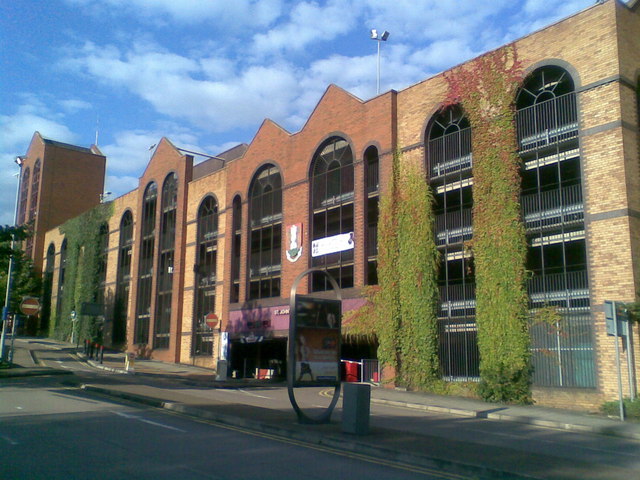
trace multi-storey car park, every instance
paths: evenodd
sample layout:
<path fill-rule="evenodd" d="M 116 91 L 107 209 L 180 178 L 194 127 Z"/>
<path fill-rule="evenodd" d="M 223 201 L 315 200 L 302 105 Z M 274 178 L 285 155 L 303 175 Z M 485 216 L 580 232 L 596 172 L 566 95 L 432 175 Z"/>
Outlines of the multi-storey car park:
<path fill-rule="evenodd" d="M 221 356 L 229 359 L 230 371 L 241 377 L 284 372 L 289 321 L 289 294 L 295 277 L 310 267 L 322 267 L 332 274 L 341 288 L 344 312 L 364 305 L 362 288 L 377 283 L 378 206 L 388 189 L 393 154 L 399 152 L 403 162 L 420 162 L 434 197 L 435 242 L 440 253 L 438 335 L 441 376 L 448 381 L 476 381 L 479 376 L 474 258 L 468 243 L 473 240 L 474 176 L 473 127 L 462 105 L 448 103 L 446 71 L 400 91 L 389 91 L 364 102 L 331 84 L 302 129 L 293 134 L 266 119 L 251 142 L 212 156 L 187 151 L 162 138 L 140 179 L 138 188 L 111 201 L 100 228 L 94 303 L 103 306 L 105 343 L 165 361 L 188 363 L 215 368 Z M 540 404 L 589 408 L 618 396 L 614 338 L 605 331 L 604 300 L 634 302 L 640 289 L 640 121 L 640 6 L 636 0 L 625 4 L 612 0 L 596 5 L 505 46 L 516 51 L 525 73 L 514 97 L 517 152 L 521 161 L 521 217 L 527 240 L 526 285 L 530 310 L 556 306 L 562 318 L 562 329 L 533 323 L 530 329 L 534 398 Z M 45 313 L 40 320 L 40 331 L 53 333 L 71 309 L 66 278 L 70 264 L 64 225 L 84 211 L 101 208 L 105 158 L 96 147 L 83 148 L 45 139 L 36 132 L 22 165 L 19 199 L 19 222 L 35 221 L 34 237 L 23 246 L 45 278 Z M 375 337 L 350 337 L 344 343 L 344 359 L 376 359 Z M 319 240 L 352 233 L 353 247 L 326 254 L 314 252 Z M 313 275 L 298 291 L 320 295 L 329 288 L 324 275 Z M 640 360 L 628 365 L 622 356 L 623 387 L 628 395 Z M 636 327 L 632 340 L 640 341 Z"/>

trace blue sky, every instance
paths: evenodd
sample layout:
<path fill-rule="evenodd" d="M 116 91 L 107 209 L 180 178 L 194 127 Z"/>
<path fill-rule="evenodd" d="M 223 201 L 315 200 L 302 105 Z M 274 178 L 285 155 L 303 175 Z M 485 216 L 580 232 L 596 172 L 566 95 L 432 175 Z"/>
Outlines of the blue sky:
<path fill-rule="evenodd" d="M 376 42 L 369 39 L 369 29 L 388 30 L 391 36 L 381 49 L 381 91 L 403 88 L 588 7 L 595 0 L 340 0 L 316 1 L 257 0 L 16 0 L 0 2 L 0 192 L 0 224 L 12 224 L 15 205 L 16 171 L 14 157 L 25 153 L 35 130 L 46 137 L 87 147 L 94 143 L 98 130 L 98 145 L 108 159 L 106 190 L 118 196 L 135 188 L 150 155 L 149 148 L 165 135 L 179 147 L 215 155 L 241 142 L 250 142 L 264 118 L 270 118 L 291 132 L 299 130 L 329 84 L 334 83 L 364 100 L 376 95 Z"/>

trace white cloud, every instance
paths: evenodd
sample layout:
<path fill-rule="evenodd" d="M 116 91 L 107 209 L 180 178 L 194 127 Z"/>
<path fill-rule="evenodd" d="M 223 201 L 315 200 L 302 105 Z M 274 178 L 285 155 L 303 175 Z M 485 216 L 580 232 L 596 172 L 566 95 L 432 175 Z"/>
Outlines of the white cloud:
<path fill-rule="evenodd" d="M 136 44 L 131 51 L 123 52 L 113 46 L 100 47 L 89 42 L 72 58 L 64 60 L 62 64 L 85 74 L 96 81 L 119 88 L 124 87 L 149 103 L 156 111 L 169 117 L 186 119 L 193 125 L 213 132 L 228 131 L 235 128 L 258 124 L 266 117 L 284 118 L 288 113 L 290 103 L 298 88 L 295 72 L 289 64 L 284 63 L 265 66 L 250 66 L 236 76 L 231 72 L 222 79 L 212 80 L 212 69 L 217 66 L 232 69 L 233 61 L 216 58 L 198 61 L 158 49 L 154 51 L 147 44 L 143 48 Z"/>
<path fill-rule="evenodd" d="M 357 23 L 360 7 L 358 2 L 352 2 L 348 0 L 333 0 L 322 4 L 314 2 L 304 2 L 296 3 L 292 9 L 287 22 L 283 22 L 278 26 L 264 33 L 258 33 L 253 36 L 254 43 L 252 51 L 258 54 L 282 51 L 302 51 L 312 42 L 324 42 L 332 40 L 341 35 L 345 35 L 354 28 Z"/>
<path fill-rule="evenodd" d="M 156 20 L 166 18 L 184 24 L 200 24 L 206 22 L 214 22 L 227 28 L 237 29 L 249 26 L 260 26 L 269 25 L 279 17 L 283 9 L 283 0 L 235 0 L 231 1 L 207 0 L 76 0 L 67 0 L 68 3 L 90 9 L 93 14 L 98 15 L 106 14 L 127 16 L 131 15 L 139 18 Z"/>
<path fill-rule="evenodd" d="M 7 153 L 16 149 L 22 150 L 14 154 L 24 154 L 35 131 L 39 131 L 45 137 L 71 143 L 76 140 L 76 135 L 65 125 L 59 121 L 63 118 L 53 113 L 34 97 L 30 97 L 27 103 L 21 105 L 13 115 L 0 115 L 0 152 Z"/>

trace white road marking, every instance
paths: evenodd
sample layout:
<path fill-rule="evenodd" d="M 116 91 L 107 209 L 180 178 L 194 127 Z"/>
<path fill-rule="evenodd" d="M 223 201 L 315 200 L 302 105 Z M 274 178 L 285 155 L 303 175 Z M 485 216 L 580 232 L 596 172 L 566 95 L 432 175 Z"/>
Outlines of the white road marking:
<path fill-rule="evenodd" d="M 145 423 L 167 429 L 184 433 L 186 433 L 186 431 L 182 429 L 164 424 L 157 422 L 145 419 L 132 414 L 128 414 L 124 412 L 112 411 L 111 412 L 124 418 L 136 420 Z"/>
<path fill-rule="evenodd" d="M 259 398 L 267 399 L 271 399 L 270 397 L 266 396 L 259 395 L 242 389 L 238 389 L 238 391 L 243 393 L 247 395 Z"/>
<path fill-rule="evenodd" d="M 235 393 L 239 392 L 249 396 L 266 399 L 272 399 L 271 397 L 259 395 L 245 390 L 243 389 L 225 389 L 221 388 L 216 390 L 218 392 L 231 393 Z"/>

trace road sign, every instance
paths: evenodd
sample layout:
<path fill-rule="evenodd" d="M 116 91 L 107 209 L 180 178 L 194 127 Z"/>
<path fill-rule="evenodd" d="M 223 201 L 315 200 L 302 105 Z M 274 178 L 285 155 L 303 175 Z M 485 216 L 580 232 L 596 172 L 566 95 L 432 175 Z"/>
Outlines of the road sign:
<path fill-rule="evenodd" d="M 218 328 L 217 327 L 219 323 L 219 319 L 218 317 L 215 313 L 211 312 L 206 315 L 205 316 L 205 321 L 208 326 L 212 329 Z"/>
<path fill-rule="evenodd" d="M 24 297 L 20 305 L 20 311 L 25 315 L 30 316 L 34 316 L 38 314 L 40 310 L 40 303 L 38 298 L 34 297 Z"/>

